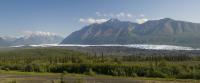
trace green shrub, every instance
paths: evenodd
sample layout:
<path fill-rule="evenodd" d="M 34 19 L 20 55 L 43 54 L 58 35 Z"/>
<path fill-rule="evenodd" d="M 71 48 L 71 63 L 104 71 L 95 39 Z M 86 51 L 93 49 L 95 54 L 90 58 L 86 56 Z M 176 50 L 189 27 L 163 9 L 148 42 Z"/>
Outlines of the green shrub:
<path fill-rule="evenodd" d="M 89 71 L 85 72 L 86 75 L 95 76 L 96 74 L 90 67 Z"/>

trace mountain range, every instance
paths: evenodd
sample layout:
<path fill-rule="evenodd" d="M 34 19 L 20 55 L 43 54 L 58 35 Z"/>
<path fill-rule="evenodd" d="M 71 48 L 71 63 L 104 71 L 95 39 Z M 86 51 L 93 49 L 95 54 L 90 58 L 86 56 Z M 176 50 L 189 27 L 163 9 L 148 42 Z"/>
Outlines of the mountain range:
<path fill-rule="evenodd" d="M 52 44 L 59 43 L 64 39 L 60 36 L 51 34 L 32 34 L 27 36 L 21 37 L 17 39 L 12 43 L 15 45 L 30 45 L 37 44 L 35 45 L 42 44 Z"/>
<path fill-rule="evenodd" d="M 166 45 L 174 45 L 183 46 L 196 47 L 200 47 L 200 23 L 195 23 L 183 21 L 176 20 L 168 18 L 163 18 L 165 19 L 154 20 L 150 20 L 142 24 L 126 21 L 121 21 L 117 19 L 111 19 L 105 22 L 101 23 L 96 23 L 88 25 L 79 30 L 72 33 L 67 37 L 65 39 L 58 35 L 54 34 L 38 32 L 39 33 L 33 33 L 26 35 L 22 37 L 18 37 L 0 36 L 0 46 L 7 46 L 24 45 L 28 45 L 49 44 L 53 44 L 57 43 L 66 44 L 87 44 L 91 45 L 110 44 L 125 44 L 123 45 L 131 44 L 135 44 Z"/>
<path fill-rule="evenodd" d="M 22 37 L 18 37 L 17 39 L 17 37 L 1 36 L 0 39 L 0 46 L 8 46 L 23 45 L 31 45 L 46 44 L 51 44 L 60 43 L 64 38 L 58 35 L 52 34 L 36 33 L 31 33 L 33 34 L 26 35 Z"/>
<path fill-rule="evenodd" d="M 111 19 L 103 23 L 95 23 L 84 27 L 80 30 L 74 32 L 64 39 L 61 44 L 152 44 L 179 45 L 183 46 L 200 47 L 199 43 L 200 41 L 200 23 L 195 23 L 183 21 L 176 20 L 168 18 L 163 18 L 165 19 L 154 20 L 150 20 L 142 24 L 135 23 L 126 21 L 121 21 L 117 19 Z"/>
<path fill-rule="evenodd" d="M 0 46 L 5 46 L 9 45 L 9 43 L 1 37 L 0 38 Z"/>
<path fill-rule="evenodd" d="M 5 36 L 0 36 L 0 46 L 7 46 L 11 45 L 14 40 L 16 40 L 16 38 L 15 37 Z"/>

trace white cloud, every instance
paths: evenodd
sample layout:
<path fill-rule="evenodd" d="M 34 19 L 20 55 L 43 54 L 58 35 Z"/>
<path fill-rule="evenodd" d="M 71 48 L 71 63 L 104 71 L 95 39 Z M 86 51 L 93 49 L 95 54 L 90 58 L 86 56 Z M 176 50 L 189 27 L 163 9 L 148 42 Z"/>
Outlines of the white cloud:
<path fill-rule="evenodd" d="M 116 17 L 125 17 L 126 16 L 124 12 L 123 12 L 116 14 Z"/>
<path fill-rule="evenodd" d="M 133 16 L 131 13 L 126 13 L 123 12 L 116 14 L 115 17 L 120 18 L 126 18 L 130 19 L 134 17 Z"/>
<path fill-rule="evenodd" d="M 144 14 L 140 14 L 134 15 L 133 14 L 129 12 L 125 12 L 111 13 L 113 12 L 109 13 L 95 12 L 96 17 L 95 15 L 95 17 L 87 18 L 81 18 L 80 17 L 79 22 L 87 24 L 100 23 L 106 22 L 107 20 L 113 18 L 117 18 L 117 19 L 125 21 L 125 20 L 128 21 L 136 22 L 140 24 L 144 23 L 149 20 L 147 18 Z M 101 18 L 99 19 L 93 19 L 95 18 Z"/>
<path fill-rule="evenodd" d="M 118 19 L 122 18 L 126 18 L 130 19 L 134 17 L 133 16 L 131 13 L 127 13 L 123 12 L 117 13 L 113 14 L 115 13 L 109 13 L 109 14 L 97 12 L 95 13 L 98 17 L 109 18 L 120 18 Z"/>
<path fill-rule="evenodd" d="M 105 18 L 99 19 L 90 18 L 86 19 L 81 18 L 80 17 L 79 22 L 89 24 L 98 23 L 99 24 L 107 21 L 109 19 L 103 19 Z"/>
<path fill-rule="evenodd" d="M 146 18 L 142 18 L 140 19 L 136 19 L 136 22 L 140 24 L 142 24 L 146 22 L 147 21 L 149 20 Z"/>
<path fill-rule="evenodd" d="M 109 14 L 102 13 L 98 12 L 94 13 L 99 17 L 109 17 Z"/>

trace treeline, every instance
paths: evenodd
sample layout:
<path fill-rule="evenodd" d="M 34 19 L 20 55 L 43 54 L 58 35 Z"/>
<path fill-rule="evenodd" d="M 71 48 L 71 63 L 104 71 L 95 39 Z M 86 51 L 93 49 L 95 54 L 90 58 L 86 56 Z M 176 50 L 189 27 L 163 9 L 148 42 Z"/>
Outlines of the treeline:
<path fill-rule="evenodd" d="M 116 55 L 107 55 L 102 52 L 98 54 L 93 54 L 85 52 L 85 53 L 66 49 L 62 48 L 33 48 L 31 49 L 20 49 L 0 52 L 0 69 L 9 71 L 10 70 L 15 70 L 27 72 L 48 72 L 63 73 L 61 72 L 73 73 L 86 74 L 91 75 L 100 74 L 116 76 L 138 77 L 152 77 L 171 78 L 196 79 L 200 79 L 200 61 L 199 63 L 200 58 L 198 55 L 194 56 L 185 54 L 169 55 L 163 54 L 163 55 L 159 52 L 160 55 L 154 53 L 148 55 L 148 51 L 146 55 L 139 55 L 139 52 L 135 51 L 136 54 L 128 55 L 124 56 Z"/>
<path fill-rule="evenodd" d="M 163 56 L 175 56 L 184 55 L 195 56 L 199 56 L 200 52 L 199 50 L 153 50 L 132 48 L 125 47 L 115 46 L 111 46 L 107 47 L 103 46 L 94 46 L 90 47 L 65 47 L 68 49 L 82 52 L 87 53 L 89 53 L 93 55 L 101 55 L 103 51 L 104 55 L 113 55 L 117 56 L 115 55 L 125 56 L 129 55 L 130 56 L 136 55 L 143 56 L 150 56 L 148 55 L 158 56 L 162 55 Z"/>
<path fill-rule="evenodd" d="M 13 70 L 17 70 L 27 72 L 49 72 L 60 73 L 64 72 L 69 73 L 74 73 L 91 75 L 102 74 L 107 75 L 118 76 L 135 77 L 139 76 L 140 77 L 151 77 L 170 78 L 191 79 L 200 79 L 200 66 L 198 65 L 185 65 L 171 64 L 163 62 L 159 62 L 156 66 L 154 63 L 150 64 L 139 65 L 139 64 L 132 65 L 118 64 L 77 64 L 78 63 L 70 64 L 53 64 L 47 65 L 36 63 L 24 65 L 10 65 L 2 66 L 2 70 L 8 70 L 6 71 Z"/>

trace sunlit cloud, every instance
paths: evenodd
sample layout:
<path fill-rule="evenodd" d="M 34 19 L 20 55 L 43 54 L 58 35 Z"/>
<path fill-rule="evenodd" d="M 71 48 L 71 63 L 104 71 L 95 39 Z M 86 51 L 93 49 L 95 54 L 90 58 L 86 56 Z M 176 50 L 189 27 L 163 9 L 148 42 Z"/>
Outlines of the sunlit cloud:
<path fill-rule="evenodd" d="M 96 12 L 95 14 L 99 17 L 103 17 L 106 18 L 104 17 L 109 18 L 125 18 L 129 19 L 133 18 L 133 15 L 130 13 L 121 12 L 117 13 L 107 13 L 109 14 L 105 13 Z"/>
<path fill-rule="evenodd" d="M 80 17 L 79 22 L 89 24 L 98 23 L 99 24 L 107 21 L 108 19 L 101 18 L 101 19 L 88 18 L 87 19 L 81 18 Z"/>
<path fill-rule="evenodd" d="M 89 24 L 97 23 L 99 24 L 107 21 L 112 18 L 116 18 L 120 20 L 124 20 L 138 23 L 139 24 L 146 23 L 144 22 L 148 21 L 148 18 L 143 14 L 133 15 L 132 13 L 126 12 L 113 13 L 109 13 L 95 12 L 95 15 L 97 15 L 89 18 L 80 18 L 79 21 L 80 23 Z"/>
<path fill-rule="evenodd" d="M 138 24 L 142 24 L 148 21 L 148 19 L 146 18 L 142 18 L 140 19 L 136 19 L 136 21 Z"/>

